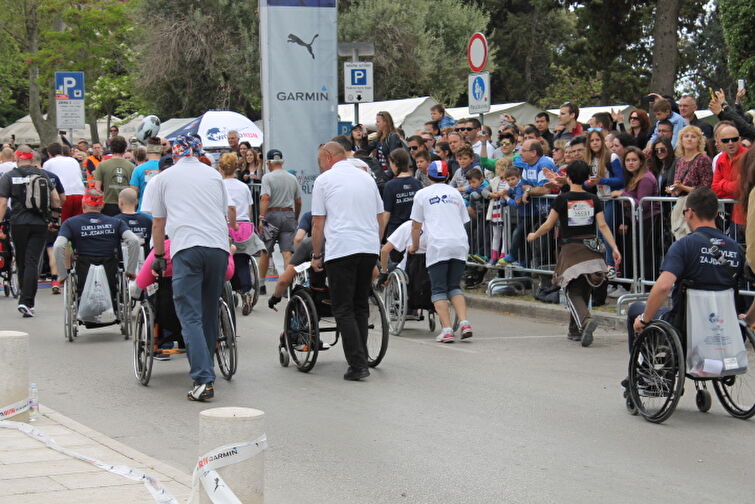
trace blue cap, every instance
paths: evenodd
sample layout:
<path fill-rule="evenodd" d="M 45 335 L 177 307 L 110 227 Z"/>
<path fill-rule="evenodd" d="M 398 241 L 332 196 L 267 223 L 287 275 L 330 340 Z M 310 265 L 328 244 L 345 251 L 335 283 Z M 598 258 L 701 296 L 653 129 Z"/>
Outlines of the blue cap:
<path fill-rule="evenodd" d="M 283 155 L 281 151 L 277 149 L 272 149 L 267 152 L 266 158 L 268 161 L 272 161 L 276 162 L 283 163 L 284 159 L 283 160 Z"/>

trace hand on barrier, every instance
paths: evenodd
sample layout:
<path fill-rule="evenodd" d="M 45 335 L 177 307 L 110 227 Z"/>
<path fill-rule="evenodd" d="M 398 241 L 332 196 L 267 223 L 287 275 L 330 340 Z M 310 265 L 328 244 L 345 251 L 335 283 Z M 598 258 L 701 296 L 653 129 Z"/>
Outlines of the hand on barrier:
<path fill-rule="evenodd" d="M 617 268 L 620 266 L 622 258 L 621 253 L 617 250 L 619 249 L 613 249 L 612 254 L 613 260 L 614 258 L 615 267 Z"/>

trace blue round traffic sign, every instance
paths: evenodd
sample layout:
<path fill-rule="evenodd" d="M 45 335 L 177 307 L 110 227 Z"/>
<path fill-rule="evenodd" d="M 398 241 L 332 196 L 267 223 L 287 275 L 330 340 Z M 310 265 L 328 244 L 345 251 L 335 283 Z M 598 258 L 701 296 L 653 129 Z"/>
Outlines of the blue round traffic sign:
<path fill-rule="evenodd" d="M 473 96 L 475 100 L 480 100 L 484 98 L 485 92 L 485 83 L 483 77 L 478 76 L 473 80 L 472 90 Z"/>

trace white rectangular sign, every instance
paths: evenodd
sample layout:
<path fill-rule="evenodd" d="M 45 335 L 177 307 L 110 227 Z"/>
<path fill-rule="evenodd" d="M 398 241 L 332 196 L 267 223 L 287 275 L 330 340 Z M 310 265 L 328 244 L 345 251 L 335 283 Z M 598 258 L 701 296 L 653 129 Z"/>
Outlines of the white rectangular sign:
<path fill-rule="evenodd" d="M 285 160 L 285 170 L 296 170 L 296 176 L 302 187 L 304 208 L 308 208 L 314 180 L 319 173 L 317 158 L 318 147 L 337 134 L 338 77 L 337 72 L 337 23 L 336 0 L 259 0 L 260 18 L 261 80 L 262 86 L 264 149 L 281 149 Z M 295 123 L 295 133 L 291 132 Z"/>
<path fill-rule="evenodd" d="M 490 97 L 490 74 L 487 72 L 469 74 L 468 81 L 469 113 L 472 114 L 486 113 L 490 111 L 491 100 Z"/>
<path fill-rule="evenodd" d="M 373 102 L 374 96 L 374 91 L 373 66 L 372 62 L 344 62 L 344 97 L 346 103 L 362 103 Z"/>
<path fill-rule="evenodd" d="M 55 72 L 56 123 L 57 128 L 66 130 L 75 129 L 83 129 L 85 126 L 85 93 L 84 72 Z"/>

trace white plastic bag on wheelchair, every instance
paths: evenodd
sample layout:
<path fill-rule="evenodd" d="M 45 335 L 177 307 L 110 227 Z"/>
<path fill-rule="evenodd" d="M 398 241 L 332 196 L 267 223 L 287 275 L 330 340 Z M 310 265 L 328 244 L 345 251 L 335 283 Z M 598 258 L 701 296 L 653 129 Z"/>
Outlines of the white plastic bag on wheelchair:
<path fill-rule="evenodd" d="M 719 377 L 745 373 L 749 364 L 735 307 L 734 293 L 732 289 L 721 291 L 711 291 L 692 289 L 687 289 L 686 300 L 687 359 L 686 361 L 687 373 L 693 376 L 702 378 Z"/>
<path fill-rule="evenodd" d="M 101 324 L 113 323 L 116 319 L 116 317 L 113 306 L 109 284 L 104 266 L 102 265 L 91 265 L 89 269 L 79 304 L 77 317 L 79 321 Z"/>

